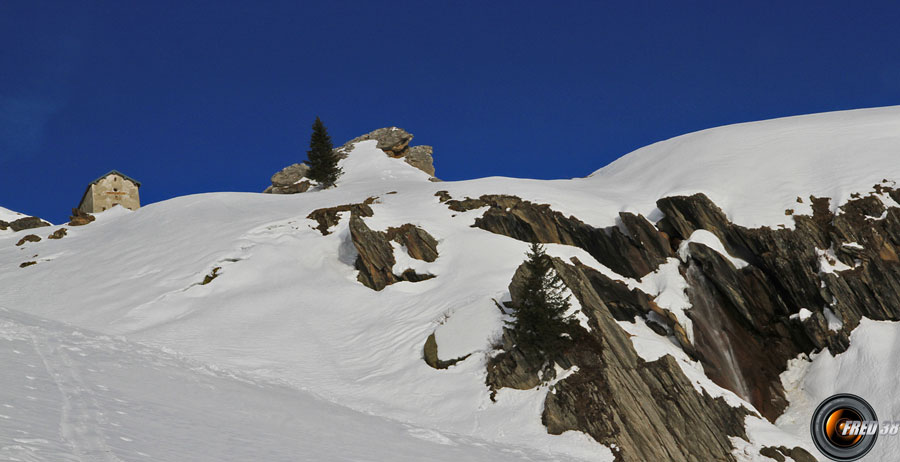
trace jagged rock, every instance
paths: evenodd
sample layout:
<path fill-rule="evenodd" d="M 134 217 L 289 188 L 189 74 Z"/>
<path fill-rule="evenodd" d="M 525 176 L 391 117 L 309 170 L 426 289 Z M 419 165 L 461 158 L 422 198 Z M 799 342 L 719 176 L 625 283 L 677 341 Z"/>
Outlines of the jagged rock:
<path fill-rule="evenodd" d="M 355 266 L 359 271 L 358 280 L 368 287 L 376 291 L 381 290 L 388 285 L 401 281 L 418 282 L 433 278 L 432 274 L 420 274 L 411 269 L 406 269 L 401 275 L 393 274 L 393 267 L 396 262 L 388 233 L 371 230 L 364 222 L 360 216 L 351 210 L 351 215 L 349 225 L 351 239 L 358 253 Z M 397 236 L 406 236 L 401 239 L 409 239 L 410 245 L 420 257 L 430 256 L 432 250 L 436 259 L 436 250 L 429 247 L 430 243 L 424 240 L 429 239 L 436 244 L 430 235 L 412 225 L 405 225 L 393 230 L 410 230 L 406 232 L 394 231 Z M 410 256 L 416 257 L 410 252 Z"/>
<path fill-rule="evenodd" d="M 623 276 L 638 278 L 654 270 L 674 254 L 665 235 L 661 233 L 642 216 L 625 213 L 620 214 L 623 225 L 630 235 L 625 235 L 619 227 L 596 228 L 586 224 L 572 216 L 568 217 L 551 209 L 549 205 L 532 203 L 514 196 L 502 195 L 485 195 L 476 200 L 468 198 L 463 201 L 449 200 L 445 203 L 453 210 L 462 211 L 488 206 L 488 210 L 476 220 L 473 226 L 528 242 L 555 243 L 577 246 L 585 250 L 600 262 Z"/>
<path fill-rule="evenodd" d="M 728 259 L 704 245 L 692 243 L 687 246 L 689 256 L 679 267 L 688 285 L 687 294 L 693 306 L 686 314 L 692 319 L 694 342 L 673 314 L 658 307 L 650 296 L 574 261 L 586 281 L 600 297 L 614 320 L 643 322 L 652 317 L 665 323 L 666 333 L 675 337 L 689 355 L 701 362 L 707 375 L 716 383 L 746 398 L 764 416 L 773 421 L 783 412 L 786 402 L 779 376 L 786 368 L 788 359 L 827 348 L 834 355 L 849 347 L 849 334 L 864 316 L 876 320 L 900 320 L 900 207 L 885 207 L 880 199 L 869 196 L 849 200 L 835 216 L 827 198 L 810 197 L 813 216 L 794 215 L 795 229 L 746 228 L 731 223 L 720 209 L 704 195 L 665 197 L 656 203 L 665 216 L 655 226 L 637 215 L 621 214 L 621 223 L 627 234 L 616 228 L 600 230 L 554 211 L 547 206 L 532 204 L 511 196 L 483 196 L 477 199 L 444 200 L 450 209 L 462 211 L 488 206 L 474 226 L 525 241 L 535 240 L 579 246 L 621 276 L 642 278 L 699 228 L 716 234 L 728 253 L 749 263 L 739 270 Z M 848 268 L 838 273 L 825 267 L 829 259 Z M 840 322 L 840 328 L 831 326 L 824 310 L 829 309 Z M 882 186 L 882 193 L 900 197 L 898 191 Z M 803 321 L 798 315 L 802 308 L 813 313 Z M 829 248 L 835 257 L 820 256 Z"/>
<path fill-rule="evenodd" d="M 348 204 L 327 208 L 317 209 L 310 213 L 307 218 L 317 221 L 319 225 L 314 229 L 318 229 L 324 236 L 330 234 L 330 229 L 338 224 L 340 218 L 339 213 L 346 212 L 362 217 L 369 217 L 373 216 L 373 210 L 368 206 L 376 201 L 377 197 L 369 197 L 362 203 L 352 204 Z"/>
<path fill-rule="evenodd" d="M 286 167 L 272 176 L 271 181 L 273 187 L 277 187 L 290 186 L 302 180 L 307 174 L 309 170 L 309 166 L 304 163 L 296 163 Z"/>
<path fill-rule="evenodd" d="M 471 354 L 468 354 L 462 357 L 449 360 L 440 360 L 438 356 L 438 348 L 434 332 L 426 340 L 423 350 L 423 356 L 426 363 L 431 367 L 437 369 L 446 369 L 455 364 L 468 358 Z"/>
<path fill-rule="evenodd" d="M 404 246 L 410 257 L 429 262 L 435 261 L 438 257 L 437 242 L 431 235 L 422 229 L 411 224 L 405 224 L 400 227 L 394 227 L 386 229 L 387 238 L 396 242 Z"/>
<path fill-rule="evenodd" d="M 33 234 L 30 234 L 23 237 L 17 242 L 16 246 L 20 246 L 26 243 L 27 242 L 38 242 L 42 239 L 38 236 Z"/>
<path fill-rule="evenodd" d="M 412 134 L 398 127 L 384 127 L 353 139 L 336 149 L 336 153 L 342 158 L 346 157 L 355 143 L 371 140 L 377 140 L 376 147 L 384 152 L 389 156 L 395 158 L 403 158 L 406 162 L 433 177 L 435 173 L 433 165 L 433 148 L 429 146 L 418 146 L 410 147 L 409 144 L 413 138 Z"/>
<path fill-rule="evenodd" d="M 0 230 L 7 230 L 9 227 L 9 223 L 5 221 L 1 220 L 0 221 Z"/>
<path fill-rule="evenodd" d="M 42 220 L 37 217 L 30 216 L 28 217 L 21 218 L 8 223 L 8 228 L 15 232 L 30 229 L 41 227 L 51 226 L 51 224 Z"/>
<path fill-rule="evenodd" d="M 24 262 L 19 265 L 20 268 L 24 268 L 29 266 L 37 264 L 37 262 L 35 261 L 26 261 L 28 262 Z"/>
<path fill-rule="evenodd" d="M 452 197 L 447 190 L 440 190 L 435 193 L 434 196 L 439 198 L 440 203 L 444 203 L 452 199 Z"/>
<path fill-rule="evenodd" d="M 423 171 L 433 177 L 435 174 L 435 170 L 433 164 L 433 147 L 425 145 L 421 145 L 419 146 L 410 147 L 405 157 L 405 161 L 409 164 Z"/>
<path fill-rule="evenodd" d="M 371 230 L 358 215 L 351 213 L 349 227 L 352 241 L 358 252 L 355 269 L 359 270 L 358 280 L 368 287 L 377 291 L 399 280 L 393 273 L 392 269 L 396 261 L 393 255 L 393 249 L 383 233 Z"/>
<path fill-rule="evenodd" d="M 589 321 L 590 332 L 578 327 L 572 332 L 573 346 L 553 360 L 562 368 L 578 367 L 578 371 L 559 381 L 546 396 L 542 420 L 552 435 L 572 430 L 585 432 L 601 443 L 616 446 L 615 457 L 620 462 L 659 460 L 674 460 L 690 462 L 733 461 L 731 437 L 746 438 L 743 421 L 750 411 L 729 406 L 722 398 L 713 398 L 697 391 L 672 357 L 667 355 L 648 363 L 638 356 L 627 333 L 617 324 L 609 309 L 581 269 L 553 258 L 554 267 L 580 304 Z M 493 391 L 503 387 L 530 388 L 553 376 L 548 358 L 529 357 L 512 345 L 508 331 L 504 336 L 503 352 L 488 361 L 487 383 Z M 515 277 L 509 288 L 513 304 L 518 302 L 519 292 Z"/>
<path fill-rule="evenodd" d="M 95 217 L 77 208 L 73 208 L 70 218 L 69 226 L 82 226 L 94 221 Z"/>
<path fill-rule="evenodd" d="M 377 140 L 377 148 L 380 149 L 390 156 L 397 158 L 405 156 L 409 147 L 409 143 L 413 139 L 413 135 L 403 129 L 396 127 L 386 127 L 378 129 L 366 134 L 353 139 L 343 145 L 338 151 L 345 155 L 349 151 L 349 147 L 356 143 L 364 141 L 373 140 Z"/>
<path fill-rule="evenodd" d="M 59 229 L 55 231 L 47 237 L 49 238 L 47 239 L 61 239 L 67 235 L 67 229 L 65 228 L 59 228 Z"/>
<path fill-rule="evenodd" d="M 759 451 L 761 455 L 780 462 L 785 462 L 789 456 L 795 462 L 816 462 L 816 459 L 808 452 L 802 448 L 798 447 L 791 449 L 784 446 L 778 447 L 764 447 Z"/>

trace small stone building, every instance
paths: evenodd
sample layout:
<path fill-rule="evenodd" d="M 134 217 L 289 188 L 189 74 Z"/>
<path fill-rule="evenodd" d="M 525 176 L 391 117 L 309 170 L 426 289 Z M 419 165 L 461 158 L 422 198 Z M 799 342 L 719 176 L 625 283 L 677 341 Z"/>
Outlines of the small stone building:
<path fill-rule="evenodd" d="M 115 170 L 113 170 L 96 179 L 88 185 L 78 207 L 82 211 L 88 213 L 95 213 L 105 211 L 116 205 L 132 210 L 137 210 L 140 206 L 139 194 L 140 182 Z"/>

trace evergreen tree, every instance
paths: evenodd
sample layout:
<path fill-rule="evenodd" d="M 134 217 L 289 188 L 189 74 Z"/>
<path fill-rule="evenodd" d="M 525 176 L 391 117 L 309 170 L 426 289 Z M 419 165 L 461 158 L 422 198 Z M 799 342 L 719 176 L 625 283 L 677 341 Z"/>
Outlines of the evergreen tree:
<path fill-rule="evenodd" d="M 529 351 L 551 356 L 561 351 L 568 339 L 565 334 L 573 320 L 573 316 L 565 316 L 571 305 L 569 299 L 571 295 L 564 295 L 565 287 L 559 275 L 552 266 L 551 259 L 545 253 L 544 248 L 541 244 L 533 243 L 526 255 L 527 276 L 523 286 L 521 297 L 512 308 L 514 319 L 508 324 L 519 347 Z"/>
<path fill-rule="evenodd" d="M 333 185 L 342 172 L 341 168 L 337 166 L 338 158 L 334 151 L 331 139 L 326 128 L 318 116 L 316 119 L 312 127 L 313 130 L 310 141 L 310 149 L 307 153 L 308 157 L 308 164 L 310 168 L 306 176 L 311 179 L 316 181 L 327 188 Z"/>

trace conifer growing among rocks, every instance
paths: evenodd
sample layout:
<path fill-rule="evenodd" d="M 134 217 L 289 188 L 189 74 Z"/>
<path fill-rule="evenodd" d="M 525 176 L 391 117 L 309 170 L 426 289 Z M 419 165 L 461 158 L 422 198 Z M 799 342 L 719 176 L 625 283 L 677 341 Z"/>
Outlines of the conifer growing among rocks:
<path fill-rule="evenodd" d="M 512 308 L 514 320 L 507 322 L 520 349 L 533 353 L 537 353 L 547 357 L 554 356 L 563 349 L 568 339 L 566 334 L 574 317 L 565 315 L 571 309 L 570 296 L 565 294 L 565 287 L 560 277 L 553 268 L 550 258 L 546 255 L 544 246 L 538 243 L 532 243 L 530 249 L 526 254 L 527 258 L 524 264 L 527 270 L 527 275 L 522 288 L 522 297 Z"/>
<path fill-rule="evenodd" d="M 306 176 L 311 179 L 321 184 L 326 188 L 334 185 L 338 177 L 342 174 L 342 170 L 337 164 L 339 159 L 334 151 L 332 142 L 326 128 L 318 116 L 316 116 L 310 141 L 310 149 L 307 153 L 308 157 L 309 170 Z"/>

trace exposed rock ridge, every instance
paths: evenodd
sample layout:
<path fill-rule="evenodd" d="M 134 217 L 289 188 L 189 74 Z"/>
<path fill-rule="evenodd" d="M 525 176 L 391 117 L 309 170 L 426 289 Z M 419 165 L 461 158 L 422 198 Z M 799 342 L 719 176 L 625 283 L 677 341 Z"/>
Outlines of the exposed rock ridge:
<path fill-rule="evenodd" d="M 666 235 L 660 232 L 642 216 L 624 212 L 619 214 L 621 221 L 628 234 L 623 233 L 619 227 L 595 228 L 572 216 L 567 217 L 544 204 L 536 204 L 510 195 L 483 195 L 477 199 L 451 200 L 444 201 L 451 210 L 462 211 L 488 207 L 482 216 L 476 219 L 474 226 L 482 229 L 528 242 L 555 243 L 571 245 L 584 249 L 601 263 L 625 277 L 639 278 L 655 269 L 669 258 L 675 255 Z"/>
<path fill-rule="evenodd" d="M 411 224 L 406 224 L 383 232 L 370 229 L 362 219 L 360 211 L 367 211 L 371 217 L 371 208 L 357 209 L 350 207 L 349 227 L 351 240 L 358 254 L 354 265 L 359 272 L 357 278 L 361 283 L 374 290 L 379 291 L 391 284 L 402 281 L 417 282 L 433 278 L 432 274 L 420 274 L 410 267 L 399 274 L 394 274 L 393 269 L 396 263 L 392 241 L 402 245 L 410 257 L 432 263 L 438 256 L 437 241 L 426 231 Z"/>
<path fill-rule="evenodd" d="M 618 462 L 669 460 L 690 462 L 733 461 L 731 437 L 745 438 L 744 419 L 752 411 L 732 407 L 721 398 L 713 398 L 704 392 L 699 394 L 674 359 L 669 354 L 651 362 L 644 361 L 636 352 L 628 335 L 616 322 L 609 309 L 580 268 L 554 258 L 553 265 L 580 304 L 589 321 L 590 332 L 576 326 L 570 334 L 575 341 L 573 346 L 553 361 L 565 370 L 577 365 L 577 371 L 555 384 L 545 400 L 542 420 L 552 435 L 574 430 L 585 432 L 601 443 L 615 448 L 614 453 Z M 529 357 L 514 345 L 508 331 L 503 336 L 503 352 L 488 361 L 487 383 L 494 390 L 504 387 L 523 389 L 531 388 L 553 376 L 553 367 L 543 358 Z M 517 277 L 509 286 L 513 304 L 518 302 Z"/>
<path fill-rule="evenodd" d="M 5 230 L 10 229 L 15 232 L 41 227 L 51 226 L 51 224 L 37 217 L 30 216 L 26 217 L 20 218 L 10 222 L 0 220 L 0 230 Z"/>
<path fill-rule="evenodd" d="M 586 311 L 601 311 L 612 320 L 645 322 L 659 333 L 674 336 L 688 354 L 700 361 L 711 380 L 745 398 L 764 416 L 774 421 L 787 405 L 779 376 L 791 358 L 828 348 L 833 355 L 843 352 L 849 344 L 849 335 L 863 316 L 877 320 L 900 320 L 900 222 L 899 191 L 880 184 L 875 194 L 850 200 L 832 214 L 828 199 L 811 197 L 812 216 L 794 215 L 795 229 L 746 228 L 732 223 L 705 195 L 666 197 L 656 203 L 665 216 L 655 227 L 640 216 L 621 214 L 623 233 L 617 228 L 599 231 L 574 217 L 565 217 L 546 205 L 534 204 L 512 196 L 483 196 L 477 199 L 454 200 L 447 194 L 437 194 L 453 211 L 488 207 L 473 226 L 519 239 L 575 245 L 586 250 L 599 261 L 623 276 L 642 278 L 698 230 L 706 230 L 718 236 L 729 255 L 745 260 L 749 265 L 739 268 L 717 251 L 696 242 L 689 243 L 679 269 L 688 285 L 687 295 L 694 307 L 685 312 L 692 321 L 693 342 L 673 314 L 659 308 L 649 295 L 610 278 L 576 261 L 558 269 Z M 548 396 L 547 411 L 577 415 L 590 400 L 607 401 L 616 397 L 596 398 L 598 386 L 609 393 L 637 393 L 627 386 L 613 392 L 597 383 L 613 383 L 602 374 L 589 380 L 583 379 L 594 364 L 605 364 L 587 355 L 571 362 L 582 370 L 557 385 L 557 392 Z M 546 364 L 519 357 L 509 352 L 498 357 L 499 371 L 487 372 L 491 386 L 532 387 Z M 580 429 L 605 442 L 609 437 L 589 419 L 566 418 L 562 427 L 545 413 L 545 421 L 552 432 L 565 427 Z M 642 386 L 654 381 L 677 381 L 669 370 L 658 365 L 641 369 Z M 605 332 L 602 339 L 579 336 L 577 350 L 585 355 L 617 337 Z M 723 351 L 737 363 L 729 365 Z M 686 439 L 676 444 L 696 444 Z M 714 407 L 702 412 L 721 412 Z"/>

